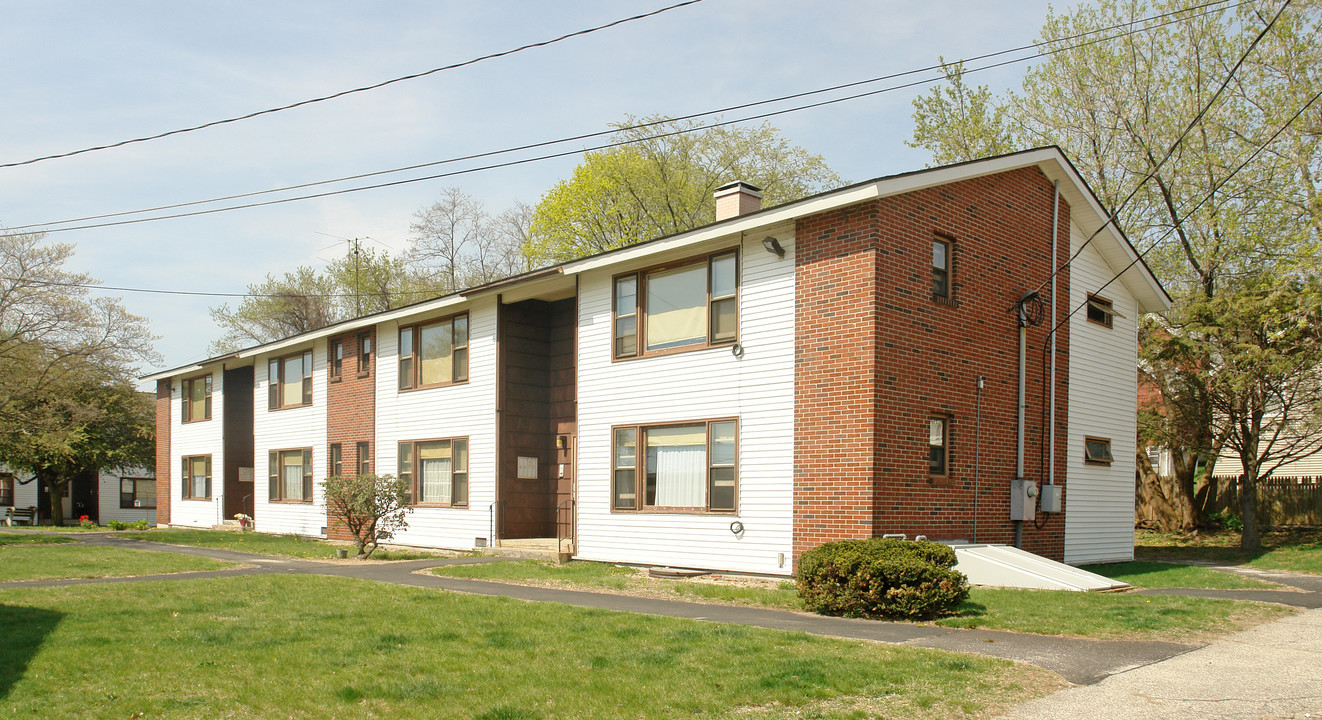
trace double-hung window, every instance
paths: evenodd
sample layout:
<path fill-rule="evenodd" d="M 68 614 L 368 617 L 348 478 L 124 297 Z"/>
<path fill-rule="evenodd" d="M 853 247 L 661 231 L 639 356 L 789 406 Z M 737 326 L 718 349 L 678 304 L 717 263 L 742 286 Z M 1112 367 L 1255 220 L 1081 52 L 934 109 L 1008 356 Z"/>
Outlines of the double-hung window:
<path fill-rule="evenodd" d="M 371 457 L 370 442 L 360 441 L 356 443 L 356 455 L 358 471 L 358 475 L 371 475 Z"/>
<path fill-rule="evenodd" d="M 469 316 L 464 313 L 437 321 L 402 327 L 399 333 L 399 388 L 403 390 L 424 388 L 466 382 L 468 374 Z"/>
<path fill-rule="evenodd" d="M 408 441 L 399 444 L 399 456 L 398 477 L 407 481 L 410 489 L 410 503 L 416 505 L 451 506 L 466 506 L 468 502 L 468 440 L 463 438 Z"/>
<path fill-rule="evenodd" d="M 733 418 L 682 424 L 616 427 L 613 431 L 613 473 L 612 508 L 617 511 L 649 510 L 691 512 L 734 512 L 737 507 L 737 423 Z"/>
<path fill-rule="evenodd" d="M 330 341 L 328 352 L 328 372 L 330 380 L 337 381 L 341 379 L 342 375 L 344 356 L 344 345 L 343 341 L 338 339 Z"/>
<path fill-rule="evenodd" d="M 0 473 L 0 506 L 13 506 L 15 502 L 15 481 L 12 473 Z"/>
<path fill-rule="evenodd" d="M 928 425 L 929 447 L 928 455 L 929 463 L 929 473 L 932 478 L 937 480 L 946 479 L 949 474 L 949 443 L 948 418 L 938 416 L 929 418 Z"/>
<path fill-rule="evenodd" d="M 154 479 L 121 477 L 120 500 L 120 509 L 132 509 L 136 508 L 149 509 L 156 507 L 156 483 Z"/>
<path fill-rule="evenodd" d="M 734 343 L 738 336 L 738 302 L 739 272 L 737 251 L 731 250 L 697 260 L 616 276 L 613 285 L 613 357 L 619 359 Z"/>
<path fill-rule="evenodd" d="M 268 364 L 268 409 L 273 410 L 310 405 L 312 400 L 313 353 L 309 350 L 304 352 L 270 360 Z"/>
<path fill-rule="evenodd" d="M 311 502 L 313 487 L 312 450 L 308 448 L 270 451 L 268 459 L 268 492 L 270 501 L 301 502 Z"/>
<path fill-rule="evenodd" d="M 212 478 L 211 455 L 186 456 L 182 458 L 182 499 L 205 500 L 211 500 Z"/>
<path fill-rule="evenodd" d="M 343 470 L 342 451 L 342 447 L 341 443 L 332 443 L 329 447 L 329 460 L 330 474 L 333 478 L 342 476 Z"/>
<path fill-rule="evenodd" d="M 939 301 L 950 301 L 952 296 L 951 289 L 951 274 L 952 244 L 948 239 L 937 237 L 932 240 L 932 290 L 933 298 Z"/>
<path fill-rule="evenodd" d="M 181 393 L 182 401 L 182 418 L 184 423 L 210 420 L 212 412 L 212 374 L 183 380 Z"/>
<path fill-rule="evenodd" d="M 368 333 L 360 333 L 357 338 L 358 342 L 358 377 L 364 377 L 368 376 L 370 372 L 372 352 L 372 335 Z"/>

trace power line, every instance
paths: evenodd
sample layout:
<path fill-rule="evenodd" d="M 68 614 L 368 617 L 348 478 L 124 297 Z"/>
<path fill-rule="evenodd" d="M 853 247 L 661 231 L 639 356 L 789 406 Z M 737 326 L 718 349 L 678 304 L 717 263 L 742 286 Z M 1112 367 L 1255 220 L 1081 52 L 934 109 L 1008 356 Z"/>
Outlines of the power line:
<path fill-rule="evenodd" d="M 704 0 L 684 0 L 670 6 L 620 19 L 605 24 L 568 33 L 552 39 L 528 44 L 508 50 L 493 53 L 468 60 L 355 88 L 224 119 L 208 122 L 198 125 L 86 148 L 14 162 L 0 164 L 0 168 L 16 167 L 149 141 L 237 122 L 376 89 L 390 85 L 435 74 L 518 53 L 530 49 L 547 46 L 572 38 L 586 35 L 627 23 L 661 14 L 672 10 L 699 3 Z"/>
<path fill-rule="evenodd" d="M 1052 47 L 1027 56 L 984 65 L 963 72 L 970 74 L 1018 63 L 1144 32 L 1238 6 L 1243 3 L 1213 10 L 1228 0 L 1216 0 L 1195 7 L 1152 16 L 1034 45 L 1027 45 L 977 56 L 951 63 L 944 63 L 843 84 L 661 120 L 415 165 L 278 188 L 143 209 L 11 227 L 12 231 L 46 228 L 45 233 L 117 226 L 204 215 L 326 197 L 433 180 L 530 163 L 616 147 L 646 140 L 658 139 L 836 104 L 939 81 L 943 77 L 931 77 L 841 97 L 648 136 L 637 140 L 619 141 L 419 177 L 265 201 L 141 218 L 55 228 L 50 226 L 127 216 L 246 198 L 385 175 L 550 146 L 734 111 L 769 105 L 942 69 L 955 64 L 978 61 L 1083 38 L 1155 20 L 1162 22 L 1073 45 Z"/>
<path fill-rule="evenodd" d="M 1257 35 L 1245 50 L 1216 91 L 1189 122 L 1167 151 L 1163 158 L 1144 176 L 1124 199 L 1107 216 L 1105 220 L 1060 267 L 1054 268 L 1052 272 L 1033 292 L 1040 292 L 1050 281 L 1071 264 L 1102 231 L 1114 224 L 1119 213 L 1158 172 L 1173 155 L 1193 129 L 1212 107 L 1229 85 L 1237 72 L 1261 40 L 1267 35 L 1293 0 L 1285 0 L 1276 14 Z"/>
<path fill-rule="evenodd" d="M 341 293 L 242 293 L 175 290 L 102 285 L 98 283 L 84 283 L 42 280 L 31 278 L 0 277 L 0 281 L 10 283 L 20 283 L 45 287 L 57 287 L 163 295 L 238 298 L 330 299 L 341 298 L 353 298 L 356 294 L 351 292 Z M 362 292 L 357 295 L 376 297 L 383 297 L 409 295 L 424 295 L 439 296 L 449 292 L 434 289 L 384 292 Z"/>

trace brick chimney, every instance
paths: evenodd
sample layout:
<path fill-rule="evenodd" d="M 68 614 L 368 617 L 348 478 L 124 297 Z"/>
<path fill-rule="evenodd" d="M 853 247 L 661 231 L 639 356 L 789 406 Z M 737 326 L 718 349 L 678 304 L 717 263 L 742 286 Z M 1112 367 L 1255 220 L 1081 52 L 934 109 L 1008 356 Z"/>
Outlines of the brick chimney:
<path fill-rule="evenodd" d="M 714 193 L 716 206 L 715 219 L 719 221 L 761 210 L 762 196 L 761 189 L 742 181 L 736 181 L 720 187 Z"/>

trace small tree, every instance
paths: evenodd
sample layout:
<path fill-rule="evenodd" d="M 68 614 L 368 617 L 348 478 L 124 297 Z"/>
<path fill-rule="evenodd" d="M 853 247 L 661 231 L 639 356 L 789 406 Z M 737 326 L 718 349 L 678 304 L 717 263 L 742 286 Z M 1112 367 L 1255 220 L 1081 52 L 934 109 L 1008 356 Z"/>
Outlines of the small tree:
<path fill-rule="evenodd" d="M 354 537 L 358 559 L 369 558 L 381 541 L 390 539 L 396 531 L 408 527 L 404 516 L 413 509 L 408 505 L 408 481 L 388 475 L 331 476 L 322 483 L 329 513 L 345 525 Z"/>

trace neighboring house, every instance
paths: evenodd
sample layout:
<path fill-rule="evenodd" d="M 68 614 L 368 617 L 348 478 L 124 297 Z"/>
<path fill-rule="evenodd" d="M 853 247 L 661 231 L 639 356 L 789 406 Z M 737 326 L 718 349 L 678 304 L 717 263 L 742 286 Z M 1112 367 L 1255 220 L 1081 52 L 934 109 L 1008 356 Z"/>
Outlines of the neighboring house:
<path fill-rule="evenodd" d="M 1060 151 L 1048 148 L 872 180 L 762 211 L 757 190 L 738 182 L 720 190 L 714 224 L 148 376 L 157 382 L 157 511 L 160 524 L 207 527 L 242 511 L 261 532 L 333 535 L 319 483 L 332 473 L 373 472 L 408 478 L 415 507 L 397 543 L 463 550 L 512 539 L 567 536 L 581 559 L 785 575 L 803 551 L 825 541 L 890 534 L 1011 543 L 1019 529 L 1025 549 L 1073 563 L 1131 559 L 1133 538 L 1136 322 L 1140 313 L 1166 310 L 1170 300 Z M 1018 446 L 1019 331 L 1014 308 L 1025 292 L 1041 287 L 1045 315 L 1055 229 L 1057 263 L 1079 254 L 1058 276 L 1054 448 L 1046 448 L 1048 317 L 1027 329 L 1023 477 L 1065 489 L 1059 513 L 1033 513 L 1031 499 L 1018 527 L 1010 518 Z"/>
<path fill-rule="evenodd" d="M 153 470 L 149 468 L 129 468 L 123 471 L 103 469 L 97 477 L 85 476 L 74 478 L 65 488 L 63 499 L 63 517 L 66 522 L 75 521 L 84 515 L 101 524 L 114 520 L 129 522 L 141 520 L 156 524 L 156 490 Z M 0 463 L 0 513 L 7 507 L 37 507 L 39 520 L 50 521 L 52 512 L 48 494 L 44 485 L 27 474 L 14 472 L 8 467 Z"/>

